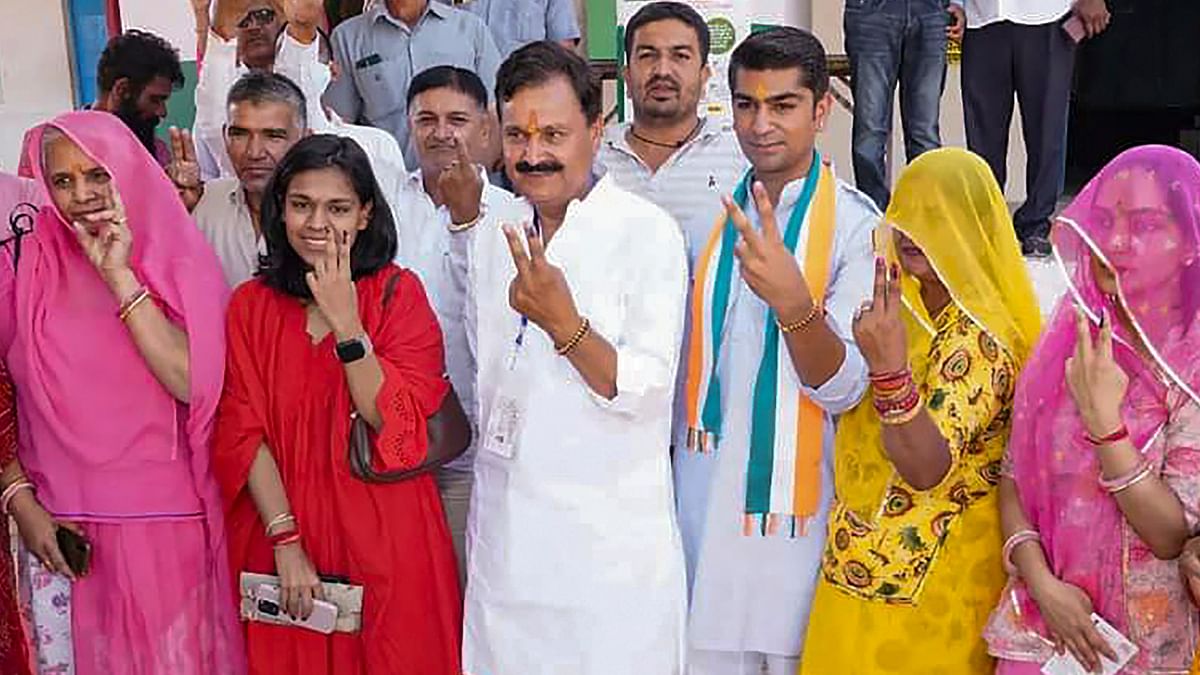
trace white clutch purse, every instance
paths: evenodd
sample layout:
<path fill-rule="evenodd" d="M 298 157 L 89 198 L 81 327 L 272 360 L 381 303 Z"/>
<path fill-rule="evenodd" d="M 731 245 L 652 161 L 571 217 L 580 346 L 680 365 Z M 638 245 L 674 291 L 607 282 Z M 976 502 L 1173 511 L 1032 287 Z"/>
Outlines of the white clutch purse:
<path fill-rule="evenodd" d="M 358 633 L 361 629 L 363 593 L 363 586 L 329 582 L 322 582 L 326 602 L 337 607 L 337 617 L 333 627 L 334 632 Z M 281 582 L 279 576 L 244 572 L 240 576 L 240 612 L 243 620 L 250 620 L 260 616 L 256 605 L 257 599 L 256 589 L 261 585 L 278 587 Z"/>

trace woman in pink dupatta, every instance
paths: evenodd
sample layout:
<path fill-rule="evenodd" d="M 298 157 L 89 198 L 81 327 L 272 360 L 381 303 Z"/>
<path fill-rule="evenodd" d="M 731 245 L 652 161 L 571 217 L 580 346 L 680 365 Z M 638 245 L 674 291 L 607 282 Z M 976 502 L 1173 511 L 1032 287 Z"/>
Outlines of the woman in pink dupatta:
<path fill-rule="evenodd" d="M 1121 674 L 1187 673 L 1197 640 L 1197 617 L 1175 560 L 1197 523 L 1200 494 L 1200 314 L 1200 164 L 1178 149 L 1144 146 L 1123 153 L 1100 172 L 1057 221 L 1054 237 L 1055 251 L 1069 275 L 1070 288 L 1018 382 L 1007 475 L 1001 482 L 1000 499 L 1011 579 L 985 633 L 991 653 L 999 658 L 998 674 L 1036 674 L 1058 646 L 1094 669 L 1108 648 L 1089 618 L 1093 611 L 1131 640 L 1140 650 Z"/>
<path fill-rule="evenodd" d="M 24 544 L 19 562 L 39 673 L 237 675 L 246 671 L 227 563 L 219 492 L 209 467 L 209 442 L 213 418 L 222 387 L 224 362 L 223 321 L 228 294 L 218 261 L 193 224 L 161 168 L 117 117 L 104 113 L 68 113 L 35 130 L 27 159 L 47 196 L 30 235 L 24 237 L 15 270 L 0 268 L 0 350 L 15 385 L 20 429 L 18 461 L 4 468 L 5 485 L 27 480 L 32 488 L 15 491 L 10 505 Z M 72 574 L 54 540 L 59 525 L 78 531 L 92 543 L 91 568 L 83 577 Z"/>

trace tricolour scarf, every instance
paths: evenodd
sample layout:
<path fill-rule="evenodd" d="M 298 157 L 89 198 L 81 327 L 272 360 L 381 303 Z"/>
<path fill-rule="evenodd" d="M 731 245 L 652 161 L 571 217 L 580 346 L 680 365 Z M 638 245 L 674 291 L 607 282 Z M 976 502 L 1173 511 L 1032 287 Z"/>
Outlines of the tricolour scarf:
<path fill-rule="evenodd" d="M 820 504 L 824 422 L 824 411 L 801 391 L 799 381 L 789 366 L 781 369 L 779 363 L 791 364 L 785 341 L 781 340 L 774 312 L 768 310 L 762 355 L 754 387 L 750 450 L 747 470 L 744 516 L 744 533 L 770 535 L 783 531 L 791 537 L 804 532 L 809 519 L 816 514 Z M 734 282 L 734 249 L 739 236 L 731 220 L 721 215 L 698 262 L 690 318 L 694 327 L 688 362 L 687 399 L 689 450 L 703 452 L 721 439 L 723 420 L 720 382 L 717 369 Z M 815 152 L 813 164 L 783 235 L 785 245 L 795 256 L 802 231 L 807 231 L 807 242 L 799 259 L 815 303 L 823 303 L 829 279 L 836 206 L 836 185 L 832 170 Z M 754 175 L 748 171 L 734 193 L 734 201 L 745 211 Z"/>

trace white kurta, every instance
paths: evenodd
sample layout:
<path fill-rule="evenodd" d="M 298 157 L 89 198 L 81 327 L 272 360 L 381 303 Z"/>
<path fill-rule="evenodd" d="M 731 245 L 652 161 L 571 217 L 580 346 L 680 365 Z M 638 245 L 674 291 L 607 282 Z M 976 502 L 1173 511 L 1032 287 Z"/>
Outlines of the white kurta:
<path fill-rule="evenodd" d="M 564 223 L 547 246 L 547 260 L 563 269 L 579 311 L 617 351 L 617 396 L 611 402 L 593 393 L 567 359 L 557 356 L 547 335 L 532 324 L 526 330 L 518 364 L 529 386 L 524 418 L 512 458 L 503 457 L 482 444 L 475 465 L 475 487 L 468 528 L 469 556 L 464 637 L 464 672 L 470 675 L 681 675 L 686 601 L 684 561 L 674 511 L 669 447 L 674 376 L 679 353 L 686 291 L 687 265 L 683 237 L 670 215 L 603 177 L 584 200 L 571 203 Z M 508 304 L 508 288 L 516 272 L 500 227 L 484 224 L 477 229 L 471 284 L 479 378 L 480 426 L 487 430 L 501 375 L 507 371 L 521 319 Z M 506 222 L 532 222 L 533 211 L 522 201 L 520 212 Z M 488 219 L 506 223 L 505 215 L 489 213 Z"/>
<path fill-rule="evenodd" d="M 826 411 L 820 511 L 803 535 L 795 538 L 744 536 L 742 531 L 754 385 L 762 355 L 768 306 L 751 291 L 736 269 L 725 341 L 717 366 L 721 380 L 724 437 L 714 453 L 702 455 L 676 450 L 675 471 L 680 523 L 685 538 L 692 589 L 688 642 L 691 649 L 731 652 L 755 652 L 793 657 L 800 655 L 825 541 L 826 521 L 833 493 L 832 462 L 834 431 L 832 416 L 856 405 L 866 388 L 866 364 L 851 340 L 852 313 L 873 291 L 872 231 L 880 217 L 867 197 L 838 181 L 832 273 L 825 298 L 830 324 L 846 343 L 846 357 L 839 371 L 818 390 L 802 389 Z M 804 185 L 804 179 L 786 185 L 776 211 L 780 229 L 785 228 Z M 756 229 L 760 227 L 758 215 L 752 204 L 746 211 Z M 779 365 L 795 375 L 788 362 Z"/>

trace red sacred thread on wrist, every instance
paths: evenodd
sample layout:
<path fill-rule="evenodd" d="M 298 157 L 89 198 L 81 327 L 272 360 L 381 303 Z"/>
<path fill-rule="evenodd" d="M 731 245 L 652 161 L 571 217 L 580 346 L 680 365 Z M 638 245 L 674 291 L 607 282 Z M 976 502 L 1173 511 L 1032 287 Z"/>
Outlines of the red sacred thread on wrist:
<path fill-rule="evenodd" d="M 1105 436 L 1099 437 L 1095 437 L 1089 433 L 1085 434 L 1085 438 L 1092 446 L 1101 446 L 1113 444 L 1125 440 L 1129 438 L 1129 431 L 1126 425 L 1122 424 L 1120 428 L 1114 432 Z"/>

